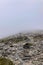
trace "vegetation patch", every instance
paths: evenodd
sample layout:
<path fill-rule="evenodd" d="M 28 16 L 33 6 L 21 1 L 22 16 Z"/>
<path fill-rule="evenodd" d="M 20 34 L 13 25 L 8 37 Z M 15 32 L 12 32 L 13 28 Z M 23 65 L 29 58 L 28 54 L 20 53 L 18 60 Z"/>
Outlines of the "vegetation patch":
<path fill-rule="evenodd" d="M 18 37 L 9 38 L 1 39 L 0 42 L 1 43 L 9 42 L 10 41 L 15 43 L 26 40 L 29 38 L 26 36 L 16 36 Z"/>
<path fill-rule="evenodd" d="M 8 59 L 0 57 L 0 65 L 14 65 L 13 62 Z"/>
<path fill-rule="evenodd" d="M 43 40 L 43 34 L 38 34 L 33 37 L 35 39 Z"/>

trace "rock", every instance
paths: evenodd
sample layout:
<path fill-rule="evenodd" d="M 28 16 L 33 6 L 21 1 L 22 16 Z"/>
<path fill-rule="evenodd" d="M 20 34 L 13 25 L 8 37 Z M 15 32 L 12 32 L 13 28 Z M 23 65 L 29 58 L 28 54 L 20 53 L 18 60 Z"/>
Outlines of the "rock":
<path fill-rule="evenodd" d="M 27 44 L 23 45 L 23 48 L 26 49 L 30 49 L 31 43 L 25 43 Z"/>

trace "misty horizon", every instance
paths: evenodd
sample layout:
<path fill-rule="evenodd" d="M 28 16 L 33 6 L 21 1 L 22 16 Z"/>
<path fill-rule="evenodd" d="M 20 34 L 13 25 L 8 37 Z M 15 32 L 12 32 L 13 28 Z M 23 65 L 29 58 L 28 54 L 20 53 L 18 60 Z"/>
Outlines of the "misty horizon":
<path fill-rule="evenodd" d="M 0 38 L 1 38 L 11 35 L 15 34 L 26 31 L 39 30 L 43 30 L 43 0 L 38 0 L 40 1 L 36 0 L 1 0 L 0 3 Z"/>

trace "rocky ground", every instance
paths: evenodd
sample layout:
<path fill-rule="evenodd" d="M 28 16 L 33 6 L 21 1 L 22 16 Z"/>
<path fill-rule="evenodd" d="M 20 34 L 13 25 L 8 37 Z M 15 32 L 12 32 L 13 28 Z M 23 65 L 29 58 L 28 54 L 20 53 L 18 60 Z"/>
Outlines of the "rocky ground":
<path fill-rule="evenodd" d="M 29 38 L 27 40 L 21 41 L 17 43 L 16 43 L 9 41 L 4 43 L 0 43 L 0 57 L 4 57 L 9 59 L 12 60 L 15 65 L 43 65 L 43 34 L 31 34 L 33 35 L 29 34 L 31 35 L 25 35 Z"/>

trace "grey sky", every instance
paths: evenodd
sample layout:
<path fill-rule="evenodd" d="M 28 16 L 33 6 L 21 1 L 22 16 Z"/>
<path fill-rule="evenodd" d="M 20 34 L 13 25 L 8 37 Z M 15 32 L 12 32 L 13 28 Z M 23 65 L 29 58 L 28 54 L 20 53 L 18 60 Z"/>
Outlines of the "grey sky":
<path fill-rule="evenodd" d="M 22 31 L 26 31 L 29 30 L 27 31 L 32 30 L 42 29 L 43 31 L 43 0 L 1 0 L 0 3 L 0 37 L 3 37 L 8 35 L 17 33 Z"/>

